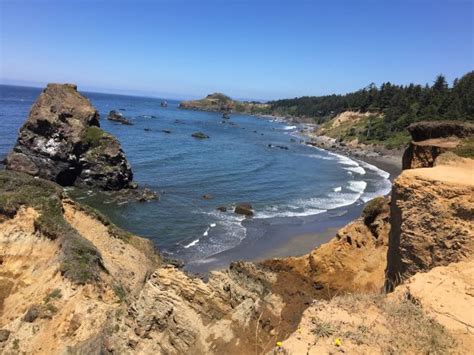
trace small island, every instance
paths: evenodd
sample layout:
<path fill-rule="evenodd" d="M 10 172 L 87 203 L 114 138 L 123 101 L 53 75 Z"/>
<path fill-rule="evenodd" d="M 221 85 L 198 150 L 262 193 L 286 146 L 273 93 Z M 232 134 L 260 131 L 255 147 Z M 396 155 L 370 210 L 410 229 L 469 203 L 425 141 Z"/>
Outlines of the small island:
<path fill-rule="evenodd" d="M 235 100 L 224 94 L 220 93 L 214 93 L 206 96 L 205 98 L 197 100 L 183 101 L 180 103 L 179 108 L 184 109 L 218 112 L 226 114 L 233 112 L 238 113 L 255 114 L 269 114 L 271 107 L 269 104 L 256 101 L 241 101 Z"/>

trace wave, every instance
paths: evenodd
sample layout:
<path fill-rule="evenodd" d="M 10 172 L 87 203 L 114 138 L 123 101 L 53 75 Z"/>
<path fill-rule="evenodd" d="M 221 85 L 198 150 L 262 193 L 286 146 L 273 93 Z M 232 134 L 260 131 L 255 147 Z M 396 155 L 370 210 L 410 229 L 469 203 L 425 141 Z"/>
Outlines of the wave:
<path fill-rule="evenodd" d="M 341 192 L 342 188 L 343 187 L 339 186 L 332 189 L 334 190 L 332 191 L 337 192 Z"/>
<path fill-rule="evenodd" d="M 365 169 L 360 166 L 353 166 L 345 168 L 344 169 L 344 170 L 361 175 L 365 175 L 366 173 Z"/>
<path fill-rule="evenodd" d="M 286 126 L 281 129 L 285 130 L 294 130 L 298 127 L 296 126 L 292 125 L 294 126 Z"/>
<path fill-rule="evenodd" d="M 199 241 L 201 240 L 197 239 L 195 240 L 194 240 L 190 243 L 184 246 L 185 249 L 187 249 L 193 246 L 194 246 L 199 243 Z"/>
<path fill-rule="evenodd" d="M 347 188 L 352 191 L 358 193 L 363 193 L 365 190 L 367 186 L 367 182 L 365 181 L 358 181 L 352 180 L 348 182 L 348 184 Z"/>
<path fill-rule="evenodd" d="M 326 212 L 328 211 L 323 209 L 317 208 L 308 208 L 301 211 L 287 210 L 281 211 L 269 209 L 264 210 L 260 211 L 255 214 L 254 218 L 259 218 L 263 219 L 283 217 L 302 217 L 319 214 Z"/>

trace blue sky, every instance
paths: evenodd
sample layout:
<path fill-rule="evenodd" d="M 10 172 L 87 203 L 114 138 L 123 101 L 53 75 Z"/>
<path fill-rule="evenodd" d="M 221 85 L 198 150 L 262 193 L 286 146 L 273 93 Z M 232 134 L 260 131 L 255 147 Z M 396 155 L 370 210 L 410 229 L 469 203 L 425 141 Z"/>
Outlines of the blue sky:
<path fill-rule="evenodd" d="M 444 73 L 450 81 L 474 69 L 473 20 L 473 1 L 447 0 L 383 0 L 272 1 L 256 0 L 188 1 L 180 0 L 158 1 L 92 1 L 0 0 L 1 24 L 0 80 L 4 83 L 17 83 L 37 86 L 49 82 L 76 82 L 82 90 L 139 94 L 180 98 L 205 96 L 209 92 L 220 91 L 238 98 L 267 99 L 349 92 L 363 87 L 372 82 L 379 84 L 385 81 L 403 84 L 432 82 L 437 74 Z"/>

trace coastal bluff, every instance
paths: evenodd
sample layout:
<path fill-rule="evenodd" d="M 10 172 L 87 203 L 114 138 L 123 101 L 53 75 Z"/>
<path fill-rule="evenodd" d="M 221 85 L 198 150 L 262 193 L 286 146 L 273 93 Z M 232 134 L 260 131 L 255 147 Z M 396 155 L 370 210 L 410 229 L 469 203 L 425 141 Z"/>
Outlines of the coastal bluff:
<path fill-rule="evenodd" d="M 118 140 L 100 128 L 98 111 L 93 107 L 89 100 L 80 94 L 75 84 L 48 84 L 33 105 L 26 121 L 20 129 L 18 138 L 13 150 L 6 158 L 6 169 L 25 173 L 56 182 L 63 186 L 85 186 L 96 187 L 106 190 L 119 190 L 125 188 L 133 187 L 133 173 Z"/>

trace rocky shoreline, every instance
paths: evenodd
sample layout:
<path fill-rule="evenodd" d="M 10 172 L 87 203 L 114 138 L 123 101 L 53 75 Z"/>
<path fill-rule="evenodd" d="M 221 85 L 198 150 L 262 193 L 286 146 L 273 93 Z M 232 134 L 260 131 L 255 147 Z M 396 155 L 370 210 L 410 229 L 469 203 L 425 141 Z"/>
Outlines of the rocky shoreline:
<path fill-rule="evenodd" d="M 122 230 L 100 213 L 68 198 L 62 186 L 53 181 L 55 169 L 45 170 L 36 160 L 50 164 L 56 150 L 40 152 L 28 122 L 22 130 L 18 144 L 14 153 L 25 155 L 39 172 L 6 170 L 0 173 L 0 353 L 65 354 L 129 354 L 307 354 L 364 353 L 449 353 L 470 354 L 474 345 L 474 319 L 471 312 L 474 283 L 474 182 L 472 178 L 473 159 L 455 153 L 465 136 L 463 128 L 447 137 L 439 135 L 442 130 L 420 123 L 412 129 L 414 148 L 407 150 L 403 171 L 394 182 L 391 197 L 379 197 L 367 203 L 360 216 L 336 232 L 330 241 L 302 256 L 269 259 L 258 262 L 233 261 L 227 269 L 210 273 L 207 282 L 187 274 L 173 263 L 161 258 L 149 241 Z M 73 119 L 70 112 L 53 121 L 60 134 L 68 133 L 71 126 L 82 124 Z M 41 142 L 54 130 L 33 120 Z M 60 135 L 52 140 L 66 146 L 71 142 Z M 367 151 L 355 147 L 361 160 Z M 59 160 L 59 167 L 75 159 L 71 158 Z M 48 106 L 47 112 L 58 113 L 57 106 Z M 330 144 L 330 149 L 352 149 L 347 147 Z M 243 206 L 250 214 L 251 206 Z"/>

